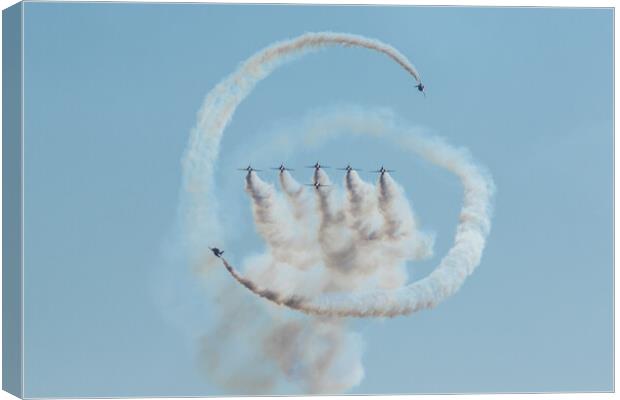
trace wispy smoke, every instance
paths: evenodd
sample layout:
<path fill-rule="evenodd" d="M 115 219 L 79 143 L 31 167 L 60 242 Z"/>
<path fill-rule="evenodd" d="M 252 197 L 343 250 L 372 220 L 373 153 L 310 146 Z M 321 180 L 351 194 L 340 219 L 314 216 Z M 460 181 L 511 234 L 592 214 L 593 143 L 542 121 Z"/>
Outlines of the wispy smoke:
<path fill-rule="evenodd" d="M 214 324 L 201 340 L 201 361 L 209 376 L 222 387 L 238 393 L 267 393 L 281 391 L 288 383 L 306 393 L 333 393 L 345 391 L 359 383 L 363 377 L 361 337 L 349 329 L 341 316 L 389 316 L 408 313 L 433 305 L 455 291 L 478 264 L 489 227 L 488 206 L 492 191 L 490 181 L 460 152 L 440 142 L 407 135 L 400 140 L 418 154 L 458 175 L 465 186 L 465 199 L 454 247 L 430 276 L 406 287 L 407 274 L 404 265 L 407 260 L 423 258 L 431 253 L 433 238 L 420 230 L 402 189 L 387 177 L 375 185 L 363 182 L 354 171 L 346 176 L 342 193 L 334 187 L 304 188 L 286 171 L 280 175 L 281 192 L 252 173 L 246 177 L 246 190 L 251 197 L 256 229 L 265 240 L 265 253 L 246 257 L 243 276 L 222 259 L 229 272 L 247 289 L 271 301 L 312 315 L 289 312 L 265 302 L 249 302 L 248 293 L 223 284 L 214 272 L 214 259 L 208 249 L 209 245 L 225 246 L 224 231 L 220 223 L 214 176 L 222 136 L 237 107 L 259 82 L 281 64 L 305 53 L 331 46 L 358 46 L 387 55 L 419 82 L 419 75 L 411 63 L 394 48 L 378 41 L 350 34 L 322 32 L 310 33 L 272 45 L 256 53 L 208 93 L 200 110 L 183 159 L 183 188 L 180 212 L 190 264 L 209 288 L 204 297 L 215 305 Z M 395 123 L 383 113 L 332 114 L 333 119 L 312 118 L 308 135 L 330 135 L 330 128 L 349 128 L 356 133 L 391 134 Z M 314 179 L 329 184 L 328 176 L 318 172 Z"/>

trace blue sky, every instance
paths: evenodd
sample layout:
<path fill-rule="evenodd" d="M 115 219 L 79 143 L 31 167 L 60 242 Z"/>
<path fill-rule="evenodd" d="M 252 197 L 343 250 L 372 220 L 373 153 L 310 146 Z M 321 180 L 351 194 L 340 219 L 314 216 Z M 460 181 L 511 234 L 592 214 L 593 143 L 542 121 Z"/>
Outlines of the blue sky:
<path fill-rule="evenodd" d="M 197 111 L 207 91 L 248 56 L 272 42 L 310 31 L 343 31 L 377 38 L 396 47 L 416 64 L 429 91 L 426 100 L 413 88 L 412 79 L 385 58 L 357 49 L 331 49 L 288 64 L 261 83 L 239 109 L 225 135 L 217 177 L 222 189 L 219 201 L 231 207 L 222 222 L 242 226 L 230 245 L 251 252 L 263 246 L 250 224 L 250 209 L 236 168 L 252 162 L 263 168 L 286 161 L 294 167 L 320 161 L 333 165 L 350 163 L 368 170 L 386 164 L 395 169 L 425 227 L 437 233 L 436 256 L 413 270 L 412 277 L 426 275 L 450 246 L 461 200 L 459 181 L 442 171 L 425 165 L 389 145 L 344 139 L 284 156 L 274 148 L 270 158 L 247 159 L 251 149 L 279 123 L 301 118 L 310 110 L 345 104 L 391 108 L 399 117 L 471 150 L 475 158 L 490 170 L 497 186 L 493 227 L 481 265 L 456 295 L 432 311 L 394 320 L 354 322 L 365 339 L 365 380 L 351 393 L 400 393 L 516 391 L 603 391 L 612 390 L 612 46 L 613 12 L 608 9 L 353 7 L 26 3 L 25 20 L 25 396 L 214 395 L 222 393 L 197 366 L 195 346 L 161 308 L 160 271 L 167 268 L 164 251 L 174 231 L 181 179 L 181 159 Z M 208 319 L 208 308 L 192 303 L 193 320 Z M 189 280 L 187 267 L 179 264 L 177 274 Z M 181 296 L 179 301 L 200 302 L 199 297 Z"/>

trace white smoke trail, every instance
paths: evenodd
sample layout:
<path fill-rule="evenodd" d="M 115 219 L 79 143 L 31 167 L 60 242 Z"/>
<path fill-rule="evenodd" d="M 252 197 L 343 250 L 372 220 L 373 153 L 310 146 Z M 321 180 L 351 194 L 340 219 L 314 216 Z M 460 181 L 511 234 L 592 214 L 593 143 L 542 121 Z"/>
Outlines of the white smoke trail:
<path fill-rule="evenodd" d="M 322 186 L 314 189 L 317 201 L 317 210 L 320 222 L 318 232 L 318 240 L 322 251 L 324 264 L 329 269 L 337 273 L 348 274 L 355 264 L 354 248 L 354 244 L 345 223 L 345 215 L 342 207 L 342 203 L 333 189 L 332 183 L 327 174 L 321 169 L 316 169 L 314 175 L 314 182 L 327 186 Z"/>
<path fill-rule="evenodd" d="M 242 63 L 236 71 L 219 83 L 208 93 L 198 114 L 197 126 L 191 132 L 188 146 L 183 159 L 183 184 L 185 196 L 181 199 L 191 260 L 194 264 L 203 262 L 205 255 L 208 251 L 206 243 L 221 239 L 222 228 L 219 222 L 217 200 L 214 194 L 214 175 L 215 162 L 218 158 L 222 134 L 237 107 L 252 90 L 256 84 L 267 76 L 276 68 L 294 56 L 331 46 L 352 46 L 366 48 L 387 55 L 419 82 L 420 78 L 418 72 L 409 60 L 393 47 L 379 41 L 346 33 L 319 32 L 305 34 L 296 38 L 276 43 L 258 52 Z"/>
<path fill-rule="evenodd" d="M 295 218 L 298 223 L 310 223 L 313 219 L 309 218 L 308 213 L 310 200 L 303 186 L 298 183 L 289 173 L 288 171 L 284 171 L 279 174 L 280 185 L 286 195 Z"/>
<path fill-rule="evenodd" d="M 291 217 L 287 208 L 273 186 L 261 180 L 255 172 L 249 172 L 246 177 L 246 190 L 252 198 L 255 225 L 262 237 L 266 239 L 269 246 L 272 250 L 277 251 L 281 249 L 285 251 L 294 243 L 295 237 L 294 227 L 291 223 Z"/>
<path fill-rule="evenodd" d="M 356 289 L 360 290 L 360 286 L 387 288 L 402 286 L 408 276 L 403 262 L 420 258 L 413 255 L 411 249 L 422 245 L 429 246 L 428 253 L 432 252 L 432 240 L 413 244 L 403 241 L 390 241 L 381 233 L 385 230 L 386 222 L 381 212 L 381 200 L 376 187 L 360 179 L 356 171 L 350 171 L 345 176 L 345 186 L 347 194 L 347 202 L 346 209 L 348 226 L 351 231 L 351 236 L 355 238 L 355 250 L 357 254 L 355 273 L 364 279 L 356 283 Z M 419 240 L 428 236 L 412 228 L 410 240 Z M 403 220 L 412 212 L 408 209 L 403 211 Z"/>
<path fill-rule="evenodd" d="M 384 220 L 384 224 L 381 235 L 394 244 L 391 251 L 400 251 L 405 250 L 404 258 L 418 260 L 432 256 L 433 237 L 421 234 L 418 230 L 417 223 L 411 207 L 405 195 L 403 188 L 394 181 L 388 172 L 380 175 L 378 184 L 379 198 L 379 208 Z"/>
<path fill-rule="evenodd" d="M 213 301 L 220 305 L 229 305 L 221 309 L 218 325 L 207 336 L 204 350 L 212 374 L 217 368 L 216 379 L 224 385 L 260 393 L 274 390 L 276 378 L 270 373 L 254 376 L 243 363 L 229 371 L 220 367 L 221 360 L 227 359 L 228 353 L 220 344 L 235 339 L 235 346 L 244 339 L 229 326 L 231 319 L 240 318 L 252 328 L 246 329 L 262 341 L 253 358 L 259 365 L 275 364 L 278 370 L 310 392 L 330 392 L 346 390 L 362 380 L 361 347 L 355 334 L 347 333 L 342 321 L 332 318 L 312 318 L 304 320 L 303 329 L 257 309 L 245 310 L 243 296 L 237 291 L 224 289 L 213 294 Z M 214 172 L 223 132 L 238 106 L 258 82 L 270 74 L 274 69 L 294 56 L 331 46 L 357 46 L 373 50 L 388 56 L 419 82 L 419 74 L 405 57 L 389 45 L 368 38 L 347 34 L 323 32 L 307 34 L 269 46 L 246 60 L 238 69 L 209 92 L 198 114 L 197 125 L 192 131 L 183 161 L 183 195 L 181 199 L 181 213 L 191 265 L 200 267 L 203 273 L 208 274 L 212 269 L 209 261 L 215 259 L 209 254 L 208 245 L 214 243 L 223 244 L 223 231 L 219 222 L 217 199 L 215 195 Z M 257 257 L 256 267 L 246 270 L 247 278 L 240 275 L 223 259 L 227 269 L 246 287 L 275 302 L 285 296 L 284 305 L 316 314 L 352 315 L 357 301 L 350 297 L 346 301 L 325 293 L 325 283 L 334 284 L 332 279 L 321 277 L 312 282 L 307 271 L 306 279 L 295 278 L 291 281 L 304 283 L 304 287 L 292 285 L 294 292 L 303 296 L 298 298 L 288 294 L 276 283 L 268 289 L 258 289 L 257 283 L 263 287 L 273 284 L 269 279 L 275 275 L 286 275 L 285 271 L 295 271 L 297 266 L 275 261 L 272 253 Z M 294 189 L 299 186 L 286 173 L 281 176 L 281 182 L 294 218 L 301 220 L 308 217 L 305 203 L 310 197 L 303 196 L 306 191 Z M 472 205 L 463 215 L 469 222 L 478 219 L 477 208 Z M 460 260 L 469 252 L 468 246 L 454 250 L 456 258 Z M 364 315 L 380 315 L 373 307 L 368 307 Z M 281 345 L 283 336 L 296 338 L 286 345 Z M 369 292 L 364 292 L 364 304 L 371 303 Z M 376 296 L 380 299 L 394 291 L 382 291 Z M 460 241 L 467 242 L 469 232 L 464 232 Z M 296 366 L 291 368 L 291 360 L 297 360 Z M 330 371 L 319 375 L 320 370 Z M 320 354 L 314 359 L 311 354 Z"/>
<path fill-rule="evenodd" d="M 358 240 L 363 240 L 372 241 L 378 239 L 380 234 L 381 221 L 381 217 L 377 211 L 378 207 L 375 188 L 361 179 L 356 171 L 353 170 L 346 173 L 345 178 L 345 186 L 347 190 L 347 204 L 346 209 L 349 227 L 357 234 Z"/>
<path fill-rule="evenodd" d="M 453 246 L 443 258 L 436 269 L 427 277 L 406 286 L 390 290 L 376 290 L 347 293 L 328 293 L 312 298 L 297 295 L 285 296 L 273 291 L 265 291 L 240 275 L 229 263 L 223 260 L 224 265 L 237 280 L 256 294 L 280 305 L 299 310 L 312 315 L 367 317 L 405 315 L 427 308 L 433 307 L 456 292 L 480 262 L 486 239 L 490 229 L 491 202 L 494 186 L 490 176 L 472 162 L 466 151 L 457 149 L 438 139 L 424 137 L 409 129 L 396 127 L 392 118 L 386 118 L 384 122 L 384 130 L 392 136 L 398 138 L 401 145 L 429 161 L 452 172 L 460 179 L 464 189 L 464 198 Z M 396 184 L 388 178 L 384 177 L 381 198 L 388 204 L 385 198 L 388 191 L 394 192 L 394 187 L 388 189 L 389 185 Z M 403 228 L 394 221 L 388 221 L 388 231 L 395 235 Z M 360 115 L 353 114 L 349 116 L 352 125 L 361 125 Z M 339 129 L 346 116 L 336 115 Z M 323 127 L 330 126 L 323 121 Z"/>
<path fill-rule="evenodd" d="M 281 177 L 289 189 L 288 197 L 292 210 L 271 184 L 264 182 L 254 171 L 246 175 L 246 190 L 251 198 L 255 225 L 259 233 L 266 241 L 274 263 L 289 264 L 294 260 L 295 267 L 306 269 L 320 262 L 320 255 L 309 251 L 307 247 L 308 243 L 316 242 L 316 235 L 306 228 L 314 225 L 308 223 L 300 225 L 299 220 L 306 218 L 308 204 L 305 200 L 302 187 L 296 188 L 293 177 Z M 276 269 L 275 265 L 269 269 Z"/>

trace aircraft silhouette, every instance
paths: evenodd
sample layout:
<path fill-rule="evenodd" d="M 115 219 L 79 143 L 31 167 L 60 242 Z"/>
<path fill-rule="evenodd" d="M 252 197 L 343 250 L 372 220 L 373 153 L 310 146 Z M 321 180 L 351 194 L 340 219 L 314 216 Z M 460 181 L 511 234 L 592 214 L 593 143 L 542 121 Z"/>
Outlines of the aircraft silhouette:
<path fill-rule="evenodd" d="M 421 81 L 419 84 L 415 86 L 418 90 L 419 91 L 426 97 L 425 91 L 425 87 L 423 83 Z"/>
<path fill-rule="evenodd" d="M 270 169 L 275 170 L 279 170 L 281 172 L 288 171 L 292 171 L 295 169 L 286 168 L 282 162 L 279 167 L 273 167 Z"/>
<path fill-rule="evenodd" d="M 250 166 L 252 165 L 249 165 L 245 168 L 238 168 L 238 170 L 243 171 L 247 171 L 249 173 L 253 171 L 260 171 L 262 170 L 255 169 Z"/>
<path fill-rule="evenodd" d="M 312 184 L 304 184 L 307 186 L 312 186 L 316 189 L 318 190 L 319 189 L 322 187 L 331 186 L 329 185 L 322 184 L 318 182 L 316 182 Z"/>
<path fill-rule="evenodd" d="M 216 247 L 213 248 L 209 247 L 209 248 L 213 253 L 215 256 L 219 258 L 223 255 L 224 251 L 219 249 Z"/>
<path fill-rule="evenodd" d="M 321 165 L 318 161 L 313 165 L 311 166 L 306 166 L 306 168 L 314 168 L 316 170 L 323 168 L 330 168 L 329 166 L 325 166 Z"/>
<path fill-rule="evenodd" d="M 381 176 L 387 172 L 395 172 L 395 170 L 389 170 L 384 168 L 384 166 L 380 166 L 382 167 L 378 170 L 372 171 L 370 172 L 376 173 L 380 173 L 381 175 Z"/>
<path fill-rule="evenodd" d="M 361 169 L 354 168 L 349 165 L 345 166 L 347 167 L 341 168 L 336 168 L 339 170 L 344 170 L 348 172 L 353 171 L 361 171 Z"/>

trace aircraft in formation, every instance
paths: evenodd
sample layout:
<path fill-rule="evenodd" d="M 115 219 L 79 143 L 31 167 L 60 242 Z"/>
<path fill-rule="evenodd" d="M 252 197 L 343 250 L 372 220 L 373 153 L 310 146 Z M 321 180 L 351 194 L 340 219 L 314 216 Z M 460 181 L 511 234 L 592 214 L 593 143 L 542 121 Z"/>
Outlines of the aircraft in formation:
<path fill-rule="evenodd" d="M 282 162 L 279 167 L 273 167 L 270 169 L 275 170 L 279 170 L 281 173 L 285 171 L 292 171 L 295 169 L 286 168 Z"/>
<path fill-rule="evenodd" d="M 239 171 L 247 171 L 248 173 L 248 174 L 254 171 L 263 171 L 261 170 L 252 168 L 251 165 L 249 165 L 245 168 L 238 168 Z"/>
<path fill-rule="evenodd" d="M 294 169 L 288 168 L 282 163 L 277 167 L 271 167 L 270 170 L 278 170 L 281 174 L 285 171 L 294 171 Z M 354 168 L 349 163 L 346 167 L 340 168 L 335 169 L 345 171 L 349 173 L 352 171 L 363 171 L 362 169 Z M 327 168 L 332 168 L 328 166 L 322 165 L 317 161 L 314 165 L 310 166 L 306 166 L 306 168 L 313 168 L 316 172 L 320 169 Z M 377 170 L 371 171 L 369 172 L 384 174 L 387 172 L 395 172 L 395 170 L 387 169 L 382 166 Z M 246 171 L 249 173 L 256 171 L 261 171 L 263 170 L 252 168 L 250 164 L 245 168 L 240 168 L 237 170 Z M 314 186 L 316 184 L 307 184 L 310 186 Z M 319 186 L 329 186 L 327 185 L 321 185 Z"/>
<path fill-rule="evenodd" d="M 354 168 L 350 166 L 350 164 L 349 163 L 346 167 L 342 168 L 336 168 L 339 170 L 343 170 L 348 172 L 346 173 L 353 171 L 363 171 L 360 169 Z"/>
<path fill-rule="evenodd" d="M 314 165 L 310 166 L 306 166 L 306 168 L 315 168 L 313 169 L 318 170 L 322 168 L 330 168 L 332 167 L 322 165 L 317 161 Z"/>
<path fill-rule="evenodd" d="M 383 164 L 379 170 L 372 171 L 370 171 L 374 173 L 378 173 L 382 176 L 387 172 L 394 172 L 396 171 L 392 170 L 385 169 Z"/>
<path fill-rule="evenodd" d="M 329 185 L 323 184 L 319 182 L 315 182 L 311 184 L 304 184 L 307 186 L 312 186 L 316 189 L 318 190 L 319 189 L 322 187 L 331 186 Z"/>
<path fill-rule="evenodd" d="M 330 186 L 317 181 L 310 184 L 304 184 L 307 186 L 313 186 L 316 190 L 320 190 L 320 188 Z M 217 247 L 209 248 L 215 256 L 219 258 L 225 253 Z M 279 167 L 272 167 L 271 170 L 279 170 L 281 174 L 285 171 L 292 171 L 293 169 L 286 168 L 282 162 Z M 341 170 L 348 172 L 349 173 L 352 171 L 361 171 L 360 169 L 354 168 L 349 164 L 345 167 L 336 169 Z M 396 172 L 385 168 L 382 165 L 381 168 L 370 172 L 379 173 L 383 175 L 387 172 Z M 254 171 L 260 171 L 262 170 L 255 169 L 249 165 L 245 168 L 240 168 L 237 170 L 245 171 L 249 174 Z M 323 168 L 330 168 L 330 167 L 321 165 L 318 161 L 313 166 L 307 166 L 307 168 L 313 168 L 316 170 Z M 422 88 L 423 91 L 423 85 Z"/>

